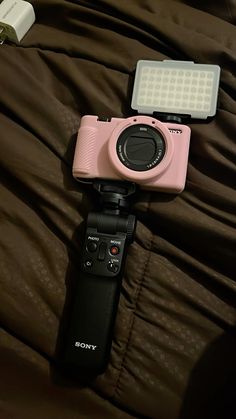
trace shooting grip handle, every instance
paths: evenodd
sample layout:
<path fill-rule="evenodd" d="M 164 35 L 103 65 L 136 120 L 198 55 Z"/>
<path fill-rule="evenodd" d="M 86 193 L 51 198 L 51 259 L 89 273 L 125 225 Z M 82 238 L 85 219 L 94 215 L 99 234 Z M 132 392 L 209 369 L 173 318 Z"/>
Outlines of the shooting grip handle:
<path fill-rule="evenodd" d="M 74 304 L 69 332 L 67 338 L 67 343 L 65 357 L 65 362 L 68 367 L 74 368 L 86 373 L 97 374 L 103 372 L 108 361 L 112 340 L 112 335 L 119 297 L 121 281 L 121 272 L 117 276 L 109 277 L 91 274 L 86 272 L 80 271 L 74 300 Z"/>
<path fill-rule="evenodd" d="M 96 213 L 90 213 L 88 218 L 83 253 L 81 259 L 81 266 L 74 301 L 74 306 L 67 339 L 65 358 L 65 364 L 71 369 L 77 369 L 87 374 L 96 375 L 104 371 L 109 357 L 112 340 L 114 323 L 119 299 L 122 277 L 124 268 L 127 245 L 132 242 L 135 228 L 135 217 L 132 215 L 125 216 Z"/>

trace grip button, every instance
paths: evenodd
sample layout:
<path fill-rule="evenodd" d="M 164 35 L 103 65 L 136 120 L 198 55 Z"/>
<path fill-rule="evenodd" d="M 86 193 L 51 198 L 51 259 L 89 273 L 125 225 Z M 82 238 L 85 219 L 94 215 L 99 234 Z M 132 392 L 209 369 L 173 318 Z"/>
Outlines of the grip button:
<path fill-rule="evenodd" d="M 110 248 L 110 252 L 113 256 L 118 254 L 119 252 L 119 247 L 117 246 L 113 246 Z"/>
<path fill-rule="evenodd" d="M 97 243 L 93 241 L 88 241 L 87 246 L 87 250 L 90 252 L 95 252 L 97 249 Z"/>
<path fill-rule="evenodd" d="M 90 259 L 89 259 L 84 262 L 84 266 L 87 268 L 92 268 L 93 264 L 93 261 Z"/>
<path fill-rule="evenodd" d="M 117 273 L 119 269 L 119 265 L 118 265 L 111 261 L 110 260 L 107 266 L 107 268 L 110 272 Z"/>
<path fill-rule="evenodd" d="M 106 242 L 102 242 L 99 247 L 99 250 L 97 259 L 100 261 L 104 261 L 105 259 L 107 249 L 107 245 Z"/>

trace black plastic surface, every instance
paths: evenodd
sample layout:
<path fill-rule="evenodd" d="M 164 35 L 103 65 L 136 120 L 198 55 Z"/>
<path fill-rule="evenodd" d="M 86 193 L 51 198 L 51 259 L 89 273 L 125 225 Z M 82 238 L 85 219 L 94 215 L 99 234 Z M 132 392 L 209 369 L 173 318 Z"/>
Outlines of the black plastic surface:
<path fill-rule="evenodd" d="M 65 362 L 68 367 L 93 374 L 98 374 L 104 371 L 107 364 L 111 346 L 114 324 L 120 292 L 121 280 L 121 276 L 105 277 L 88 274 L 84 272 L 80 272 L 73 306 L 74 306 L 67 338 L 67 344 L 65 356 Z"/>

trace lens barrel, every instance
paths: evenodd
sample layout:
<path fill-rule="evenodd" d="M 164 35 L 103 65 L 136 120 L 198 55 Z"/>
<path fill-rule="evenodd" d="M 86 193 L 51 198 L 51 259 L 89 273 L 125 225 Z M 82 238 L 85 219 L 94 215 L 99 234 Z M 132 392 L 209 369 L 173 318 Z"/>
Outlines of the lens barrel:
<path fill-rule="evenodd" d="M 138 171 L 147 171 L 153 168 L 159 164 L 165 155 L 166 149 L 165 141 L 163 135 L 155 128 L 146 124 L 135 124 L 124 129 L 117 140 L 116 150 L 120 161 L 131 170 Z"/>

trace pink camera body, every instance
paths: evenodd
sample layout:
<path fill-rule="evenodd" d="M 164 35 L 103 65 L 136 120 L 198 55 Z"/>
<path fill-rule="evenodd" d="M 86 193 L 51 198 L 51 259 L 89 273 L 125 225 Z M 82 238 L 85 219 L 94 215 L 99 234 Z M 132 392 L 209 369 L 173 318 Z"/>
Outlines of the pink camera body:
<path fill-rule="evenodd" d="M 142 189 L 161 191 L 169 193 L 179 193 L 184 189 L 186 178 L 190 137 L 191 130 L 188 126 L 172 123 L 163 123 L 152 117 L 146 116 L 138 116 L 126 118 L 113 118 L 109 121 L 100 120 L 97 116 L 86 115 L 82 117 L 77 139 L 73 165 L 73 176 L 78 180 L 100 178 L 106 179 L 131 181 L 139 184 Z M 151 155 L 150 162 L 146 161 L 145 154 Z"/>

